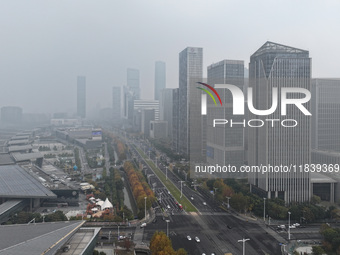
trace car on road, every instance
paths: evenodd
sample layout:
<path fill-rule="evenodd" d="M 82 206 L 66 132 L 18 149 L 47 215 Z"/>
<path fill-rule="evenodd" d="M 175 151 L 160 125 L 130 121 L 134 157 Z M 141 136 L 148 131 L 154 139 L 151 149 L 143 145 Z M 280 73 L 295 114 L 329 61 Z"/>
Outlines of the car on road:
<path fill-rule="evenodd" d="M 146 227 L 146 223 L 142 223 L 140 226 L 140 228 Z"/>
<path fill-rule="evenodd" d="M 167 205 L 167 208 L 170 209 L 171 209 L 170 205 Z"/>
<path fill-rule="evenodd" d="M 206 202 L 202 202 L 204 203 L 202 204 L 206 206 L 208 204 Z"/>
<path fill-rule="evenodd" d="M 195 240 L 195 241 L 199 243 L 200 241 L 200 240 L 196 235 Z"/>
<path fill-rule="evenodd" d="M 228 230 L 229 229 L 231 229 L 233 228 L 229 225 L 227 225 Z"/>
<path fill-rule="evenodd" d="M 189 198 L 192 200 L 194 200 L 194 197 L 192 196 Z"/>
<path fill-rule="evenodd" d="M 190 236 L 188 234 L 187 238 L 190 242 L 192 240 Z"/>

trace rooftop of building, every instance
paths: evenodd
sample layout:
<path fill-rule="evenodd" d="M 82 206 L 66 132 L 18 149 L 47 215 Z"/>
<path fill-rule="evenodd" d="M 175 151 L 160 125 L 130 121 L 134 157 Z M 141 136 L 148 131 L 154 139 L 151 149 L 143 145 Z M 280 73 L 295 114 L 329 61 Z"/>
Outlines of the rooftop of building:
<path fill-rule="evenodd" d="M 0 153 L 0 165 L 10 165 L 15 163 L 14 159 L 9 155 L 11 154 L 5 153 Z"/>
<path fill-rule="evenodd" d="M 0 225 L 0 255 L 15 254 L 24 254 L 23 251 L 27 254 L 44 254 L 49 255 L 56 254 L 57 251 L 65 245 L 69 239 L 84 223 L 84 221 L 73 221 L 69 222 L 57 222 L 32 224 Z"/>
<path fill-rule="evenodd" d="M 260 47 L 251 57 L 251 58 L 254 57 L 264 54 L 269 53 L 287 53 L 304 54 L 308 54 L 310 53 L 306 50 L 304 50 L 284 45 L 268 41 Z"/>
<path fill-rule="evenodd" d="M 19 166 L 17 165 L 4 165 L 0 167 L 0 197 L 17 198 L 54 198 L 58 197 L 55 194 L 45 187 L 36 179 Z"/>

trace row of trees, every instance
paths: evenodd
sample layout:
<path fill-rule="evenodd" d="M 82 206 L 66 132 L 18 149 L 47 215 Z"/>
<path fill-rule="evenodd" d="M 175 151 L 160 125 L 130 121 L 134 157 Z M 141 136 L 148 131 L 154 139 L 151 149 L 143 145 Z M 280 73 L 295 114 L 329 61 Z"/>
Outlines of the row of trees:
<path fill-rule="evenodd" d="M 146 208 L 149 209 L 154 201 L 155 201 L 155 197 L 153 192 L 150 188 L 145 179 L 143 175 L 140 171 L 135 169 L 134 165 L 129 161 L 125 161 L 124 166 L 124 170 L 127 175 L 132 191 L 134 197 L 137 204 L 139 211 L 138 215 L 139 219 L 144 217 L 145 197 L 147 198 L 146 204 Z"/>
<path fill-rule="evenodd" d="M 327 224 L 323 224 L 320 229 L 320 232 L 324 239 L 322 245 L 323 246 L 313 246 L 313 254 L 317 255 L 328 254 L 340 254 L 340 228 L 333 228 L 331 227 Z"/>
<path fill-rule="evenodd" d="M 264 199 L 250 192 L 246 180 L 224 179 L 226 180 L 218 179 L 211 180 L 207 180 L 202 184 L 203 189 L 214 191 L 214 198 L 220 203 L 228 201 L 228 196 L 230 199 L 230 206 L 237 211 L 241 213 L 251 212 L 258 216 L 263 216 L 264 203 Z M 297 204 L 293 204 L 288 207 L 285 204 L 283 200 L 277 198 L 275 199 L 266 199 L 266 215 L 272 218 L 282 220 L 287 219 L 289 210 L 291 213 L 291 220 L 296 222 L 307 223 L 319 220 L 340 218 L 340 210 L 332 206 L 327 209 L 327 208 L 317 205 L 320 201 L 320 197 L 314 196 L 310 203 Z"/>
<path fill-rule="evenodd" d="M 150 243 L 150 250 L 152 255 L 187 255 L 187 252 L 182 248 L 181 248 L 176 251 L 173 249 L 171 240 L 168 238 L 164 232 L 160 232 L 156 231 L 152 237 Z"/>
<path fill-rule="evenodd" d="M 116 137 L 115 136 L 114 143 L 116 148 L 116 152 L 118 156 L 118 160 L 122 162 L 122 161 L 126 159 L 127 148 L 126 147 L 123 142 Z"/>

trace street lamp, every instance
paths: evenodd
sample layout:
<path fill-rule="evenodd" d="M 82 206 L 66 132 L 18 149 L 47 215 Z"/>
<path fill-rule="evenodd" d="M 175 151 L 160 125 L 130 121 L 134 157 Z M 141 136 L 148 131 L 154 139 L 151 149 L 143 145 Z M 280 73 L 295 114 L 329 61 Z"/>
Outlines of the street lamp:
<path fill-rule="evenodd" d="M 264 199 L 264 207 L 263 218 L 265 224 L 265 204 L 266 198 L 262 198 Z"/>
<path fill-rule="evenodd" d="M 182 198 L 182 183 L 186 181 L 179 181 L 181 184 L 181 194 L 180 198 Z"/>
<path fill-rule="evenodd" d="M 290 240 L 290 218 L 291 212 L 288 212 L 289 219 L 288 226 L 288 240 Z"/>
<path fill-rule="evenodd" d="M 229 201 L 231 197 L 226 196 L 226 197 L 228 200 L 227 208 L 229 209 L 230 207 Z"/>
<path fill-rule="evenodd" d="M 146 220 L 146 201 L 147 197 L 144 197 L 145 201 L 145 222 Z"/>
<path fill-rule="evenodd" d="M 243 255 L 245 255 L 245 242 L 250 240 L 251 239 L 247 239 L 243 238 L 242 240 L 238 240 L 238 242 L 243 242 Z"/>
<path fill-rule="evenodd" d="M 166 220 L 167 226 L 167 236 L 169 236 L 168 230 L 169 232 L 168 228 L 168 224 L 170 221 L 171 220 Z"/>
<path fill-rule="evenodd" d="M 219 189 L 215 187 L 213 188 L 214 190 L 213 199 L 215 199 L 216 190 L 217 190 Z"/>

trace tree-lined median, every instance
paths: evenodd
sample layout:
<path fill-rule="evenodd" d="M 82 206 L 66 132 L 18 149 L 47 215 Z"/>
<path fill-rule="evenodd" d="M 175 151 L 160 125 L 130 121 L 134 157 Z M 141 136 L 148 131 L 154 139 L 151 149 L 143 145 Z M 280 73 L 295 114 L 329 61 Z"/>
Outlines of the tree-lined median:
<path fill-rule="evenodd" d="M 197 210 L 191 203 L 184 195 L 180 199 L 181 194 L 180 190 L 169 180 L 166 180 L 166 177 L 164 173 L 159 169 L 155 166 L 152 160 L 147 159 L 147 157 L 142 150 L 141 150 L 134 145 L 136 149 L 139 153 L 144 159 L 158 177 L 163 183 L 166 187 L 171 193 L 178 202 L 178 203 L 182 204 L 183 207 L 186 211 L 191 212 L 197 212 Z"/>

